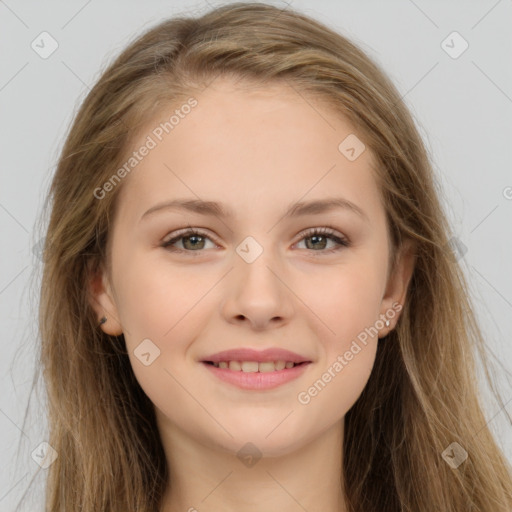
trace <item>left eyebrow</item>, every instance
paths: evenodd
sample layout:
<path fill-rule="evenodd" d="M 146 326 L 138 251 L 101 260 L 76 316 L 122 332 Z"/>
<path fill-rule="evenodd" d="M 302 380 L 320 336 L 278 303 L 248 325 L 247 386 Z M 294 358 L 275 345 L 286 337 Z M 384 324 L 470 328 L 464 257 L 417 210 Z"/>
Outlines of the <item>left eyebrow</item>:
<path fill-rule="evenodd" d="M 358 205 L 344 198 L 339 197 L 303 202 L 297 202 L 290 205 L 285 212 L 282 218 L 319 214 L 325 213 L 337 209 L 344 209 L 352 212 L 369 222 L 369 216 Z M 156 212 L 171 209 L 180 209 L 202 215 L 211 215 L 223 218 L 234 218 L 233 212 L 220 203 L 213 201 L 206 201 L 198 199 L 177 199 L 160 203 L 152 207 L 143 214 L 140 220 Z"/>

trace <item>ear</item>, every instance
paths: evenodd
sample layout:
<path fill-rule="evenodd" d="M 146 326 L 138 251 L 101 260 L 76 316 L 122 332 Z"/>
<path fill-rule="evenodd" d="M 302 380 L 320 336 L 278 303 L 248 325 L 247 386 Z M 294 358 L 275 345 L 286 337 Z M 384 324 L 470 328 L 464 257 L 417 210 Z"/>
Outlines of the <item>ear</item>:
<path fill-rule="evenodd" d="M 90 271 L 89 275 L 88 290 L 89 301 L 97 316 L 98 323 L 106 334 L 117 336 L 124 333 L 120 322 L 117 308 L 105 270 L 101 269 Z M 106 322 L 100 324 L 100 320 L 106 316 Z"/>
<path fill-rule="evenodd" d="M 396 265 L 387 282 L 385 293 L 381 305 L 381 313 L 380 317 L 384 320 L 389 319 L 390 325 L 382 329 L 379 333 L 379 337 L 384 337 L 395 327 L 405 302 L 408 286 L 414 270 L 416 261 L 416 245 L 411 239 L 406 239 L 403 244 L 397 259 Z M 385 314 L 391 309 L 395 312 L 394 318 Z M 400 309 L 397 308 L 397 303 L 400 304 Z"/>

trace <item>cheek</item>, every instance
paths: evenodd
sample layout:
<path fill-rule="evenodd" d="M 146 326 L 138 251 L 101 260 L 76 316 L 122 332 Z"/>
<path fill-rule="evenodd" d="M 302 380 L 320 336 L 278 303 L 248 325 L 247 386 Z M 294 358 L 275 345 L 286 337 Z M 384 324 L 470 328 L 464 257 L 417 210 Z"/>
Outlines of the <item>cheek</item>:
<path fill-rule="evenodd" d="M 136 342 L 139 338 L 150 338 L 160 345 L 164 343 L 168 344 L 171 338 L 178 338 L 177 334 L 186 326 L 190 336 L 190 320 L 201 299 L 212 285 L 209 280 L 205 278 L 204 274 L 184 271 L 164 261 L 160 260 L 149 262 L 149 258 L 133 257 L 123 265 L 123 277 L 119 278 L 120 285 L 118 290 L 121 321 L 126 326 L 132 341 Z"/>
<path fill-rule="evenodd" d="M 325 425 L 331 425 L 346 415 L 362 393 L 367 383 L 372 370 L 375 358 L 377 345 L 375 342 L 363 344 L 356 341 L 349 346 L 348 350 L 340 350 L 330 358 L 314 377 L 307 388 L 301 390 L 297 397 L 298 407 L 302 409 L 302 413 L 304 417 L 320 418 Z"/>
<path fill-rule="evenodd" d="M 310 411 L 324 411 L 327 423 L 345 415 L 357 400 L 366 385 L 374 364 L 378 340 L 378 330 L 375 325 L 379 317 L 384 266 L 369 252 L 366 257 L 362 256 L 352 263 L 329 273 L 329 278 L 322 280 L 327 284 L 321 288 L 312 286 L 311 290 L 317 290 L 308 294 L 308 306 L 322 318 L 322 324 L 326 327 L 319 339 L 323 346 L 324 353 L 314 377 L 297 397 L 298 404 Z"/>
<path fill-rule="evenodd" d="M 188 365 L 192 362 L 186 360 L 188 348 L 193 340 L 200 336 L 204 325 L 206 310 L 210 311 L 214 305 L 207 293 L 218 279 L 210 274 L 206 278 L 204 273 L 181 270 L 164 261 L 153 261 L 151 265 L 143 256 L 132 255 L 119 264 L 117 293 L 118 297 L 118 311 L 122 325 L 125 329 L 125 338 L 131 364 L 138 381 L 154 403 L 165 403 L 181 392 L 178 382 L 184 382 L 188 377 Z"/>
<path fill-rule="evenodd" d="M 326 351 L 331 353 L 345 350 L 352 340 L 359 335 L 364 338 L 365 329 L 370 329 L 379 318 L 382 286 L 382 272 L 369 255 L 369 258 L 361 258 L 349 264 L 328 269 L 324 275 L 309 278 L 307 286 L 295 284 L 298 294 L 311 311 L 321 320 L 322 337 L 326 343 Z"/>

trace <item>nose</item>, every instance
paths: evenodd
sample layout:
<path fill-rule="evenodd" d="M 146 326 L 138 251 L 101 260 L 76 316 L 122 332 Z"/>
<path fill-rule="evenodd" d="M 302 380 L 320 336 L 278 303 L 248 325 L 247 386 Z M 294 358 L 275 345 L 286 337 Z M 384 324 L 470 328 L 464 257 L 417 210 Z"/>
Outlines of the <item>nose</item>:
<path fill-rule="evenodd" d="M 241 257 L 235 257 L 234 267 L 225 280 L 223 293 L 225 298 L 222 304 L 222 314 L 228 322 L 236 324 L 248 323 L 253 330 L 262 330 L 283 325 L 289 322 L 293 314 L 293 293 L 286 281 L 286 277 L 275 260 L 270 257 L 270 251 L 263 251 L 258 258 L 249 263 Z"/>

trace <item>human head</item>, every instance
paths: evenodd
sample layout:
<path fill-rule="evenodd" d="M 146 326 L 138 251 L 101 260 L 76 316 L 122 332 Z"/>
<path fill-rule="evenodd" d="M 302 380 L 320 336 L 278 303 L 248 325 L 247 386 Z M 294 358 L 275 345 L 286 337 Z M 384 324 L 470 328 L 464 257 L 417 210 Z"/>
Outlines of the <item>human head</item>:
<path fill-rule="evenodd" d="M 345 38 L 300 15 L 266 6 L 239 4 L 219 9 L 198 20 L 174 19 L 160 24 L 133 43 L 108 69 L 83 103 L 67 141 L 51 188 L 54 206 L 48 232 L 41 320 L 49 389 L 54 413 L 66 407 L 67 414 L 61 415 L 60 428 L 82 433 L 85 440 L 101 418 L 115 436 L 108 436 L 94 449 L 97 462 L 112 456 L 119 440 L 128 445 L 128 438 L 139 440 L 136 449 L 113 463 L 125 471 L 135 456 L 140 470 L 132 470 L 135 480 L 158 496 L 167 480 L 162 447 L 155 438 L 156 419 L 152 404 L 140 387 L 123 347 L 124 340 L 114 322 L 122 323 L 122 316 L 112 315 L 100 331 L 97 321 L 106 307 L 86 286 L 94 276 L 115 276 L 115 268 L 111 268 L 114 227 L 125 185 L 141 177 L 134 173 L 99 200 L 96 192 L 123 164 L 151 123 L 166 109 L 179 106 L 219 78 L 230 78 L 256 92 L 278 84 L 294 87 L 323 114 L 329 106 L 367 148 L 355 165 L 372 163 L 372 177 L 382 205 L 388 242 L 379 260 L 390 278 L 413 241 L 416 258 L 408 295 L 399 318 L 381 346 L 374 345 L 375 366 L 362 394 L 346 416 L 346 441 L 345 464 L 355 472 L 347 473 L 347 487 L 354 501 L 365 491 L 355 477 L 371 466 L 373 474 L 385 474 L 392 463 L 387 459 L 378 462 L 370 446 L 379 427 L 382 445 L 394 446 L 396 428 L 405 433 L 409 427 L 400 412 L 420 416 L 420 401 L 425 398 L 431 369 L 446 351 L 441 346 L 447 339 L 454 343 L 456 329 L 460 327 L 446 311 L 462 319 L 462 307 L 458 301 L 457 268 L 448 249 L 448 230 L 436 192 L 435 180 L 419 134 L 397 91 L 374 63 Z M 84 416 L 79 425 L 71 413 L 86 405 L 96 413 Z M 381 412 L 391 407 L 402 420 L 398 422 Z M 97 495 L 106 501 L 108 489 L 102 490 L 98 480 Z M 128 415 L 121 405 L 126 403 L 140 414 Z M 374 483 L 373 497 L 378 495 L 377 487 L 387 485 L 384 476 L 381 483 Z M 69 460 L 79 459 L 78 451 L 71 451 Z M 409 395 L 414 384 L 417 395 L 413 398 Z M 64 375 L 73 375 L 73 380 L 62 381 Z M 360 473 L 354 469 L 362 461 Z M 357 432 L 359 443 L 352 442 Z"/>
<path fill-rule="evenodd" d="M 314 107 L 287 84 L 270 84 L 262 88 L 218 78 L 203 91 L 194 91 L 195 107 L 167 137 L 158 142 L 123 182 L 110 234 L 109 273 L 95 275 L 93 305 L 99 319 L 105 313 L 109 319 L 101 328 L 110 336 L 123 336 L 136 378 L 156 406 L 161 428 L 179 428 L 205 445 L 220 446 L 235 454 L 247 441 L 272 458 L 311 441 L 344 417 L 363 390 L 369 376 L 377 347 L 377 335 L 389 332 L 384 320 L 396 325 L 412 271 L 412 257 L 401 263 L 399 275 L 389 276 L 390 248 L 386 214 L 375 178 L 370 150 L 350 161 L 339 149 L 340 141 L 354 136 L 352 127 L 338 114 L 332 115 L 326 104 Z M 293 351 L 312 362 L 302 377 L 282 388 L 260 393 L 228 390 L 206 371 L 200 361 L 217 352 L 241 348 L 260 350 L 275 348 Z M 198 222 L 204 235 L 221 247 L 177 253 L 161 245 Z M 291 249 L 313 228 L 327 224 L 350 245 L 333 252 L 331 240 L 323 251 Z M 343 208 L 318 215 L 284 216 L 289 206 L 298 201 L 319 201 L 342 196 L 363 212 Z M 177 200 L 219 202 L 232 212 L 230 218 L 155 207 Z M 174 104 L 143 128 L 133 147 L 140 148 L 164 124 L 159 120 L 177 109 Z M 333 364 L 339 371 L 327 390 L 318 395 L 312 385 Z M 147 345 L 159 353 L 150 365 L 142 364 L 136 353 Z M 293 418 L 275 429 L 289 408 L 294 408 Z M 354 357 L 348 365 L 343 356 L 353 344 Z"/>

